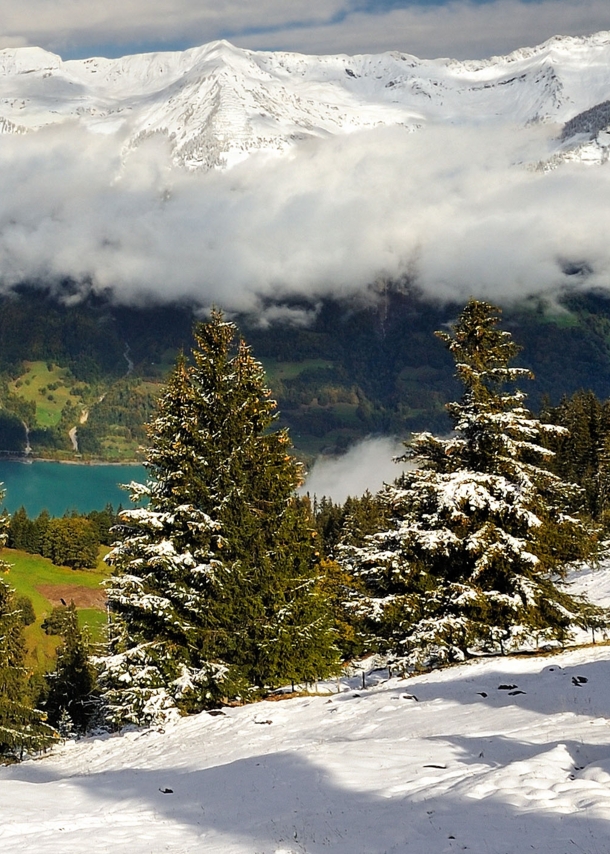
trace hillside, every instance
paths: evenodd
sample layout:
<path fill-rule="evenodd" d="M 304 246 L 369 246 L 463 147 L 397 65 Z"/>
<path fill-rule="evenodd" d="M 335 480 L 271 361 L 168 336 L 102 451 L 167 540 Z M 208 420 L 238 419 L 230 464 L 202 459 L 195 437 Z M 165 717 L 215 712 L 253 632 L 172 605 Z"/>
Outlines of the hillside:
<path fill-rule="evenodd" d="M 492 659 L 402 681 L 374 672 L 365 691 L 359 687 L 360 677 L 324 688 L 330 694 L 263 703 L 182 719 L 161 730 L 135 731 L 67 743 L 46 758 L 0 769 L 0 795 L 3 806 L 0 843 L 7 854 L 106 854 L 111 851 L 121 854 L 188 854 L 204 850 L 229 854 L 372 854 L 470 851 L 474 854 L 563 854 L 606 851 L 610 812 L 609 647 L 573 650 L 556 656 Z"/>
<path fill-rule="evenodd" d="M 155 399 L 180 347 L 189 350 L 196 307 L 190 305 L 127 307 L 97 298 L 71 306 L 37 289 L 22 289 L 19 296 L 0 299 L 0 450 L 20 454 L 26 450 L 26 423 L 33 456 L 66 459 L 134 460 L 147 437 L 143 426 L 153 411 Z M 369 305 L 356 300 L 326 300 L 315 305 L 302 300 L 293 307 L 309 312 L 309 325 L 295 325 L 288 317 L 262 327 L 255 315 L 238 315 L 238 322 L 256 357 L 262 360 L 281 413 L 281 423 L 289 427 L 298 453 L 309 461 L 321 453 L 339 453 L 368 435 L 406 436 L 411 429 L 447 429 L 444 404 L 457 394 L 451 360 L 433 332 L 454 319 L 461 305 L 430 302 L 404 283 L 387 286 Z M 533 369 L 537 380 L 524 386 L 535 409 L 545 394 L 554 402 L 580 388 L 592 388 L 601 399 L 610 398 L 610 302 L 602 296 L 571 293 L 556 307 L 534 299 L 505 309 L 505 323 L 523 349 L 521 363 Z"/>
<path fill-rule="evenodd" d="M 86 626 L 94 643 L 101 642 L 107 624 L 106 603 L 105 595 L 101 585 L 102 580 L 108 577 L 110 570 L 103 562 L 103 556 L 109 549 L 103 548 L 100 555 L 100 561 L 96 570 L 77 570 L 56 566 L 48 559 L 38 555 L 11 549 L 3 549 L 2 556 L 11 566 L 4 579 L 19 595 L 26 596 L 32 601 L 36 620 L 25 629 L 29 668 L 44 672 L 54 667 L 55 652 L 60 639 L 57 635 L 48 635 L 42 628 L 42 624 L 56 606 L 60 606 L 63 599 L 69 603 L 73 601 L 77 608 L 81 627 Z"/>

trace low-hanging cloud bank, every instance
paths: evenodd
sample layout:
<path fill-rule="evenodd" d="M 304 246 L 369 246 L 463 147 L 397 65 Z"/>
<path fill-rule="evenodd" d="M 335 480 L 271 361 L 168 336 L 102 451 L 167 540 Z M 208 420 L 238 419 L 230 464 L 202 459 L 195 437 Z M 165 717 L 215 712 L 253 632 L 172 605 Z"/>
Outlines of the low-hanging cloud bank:
<path fill-rule="evenodd" d="M 401 128 L 383 128 L 304 143 L 284 157 L 255 156 L 226 172 L 190 173 L 172 166 L 164 142 L 152 139 L 122 160 L 117 139 L 62 125 L 25 136 L 0 135 L 0 275 L 5 288 L 24 280 L 53 281 L 67 276 L 97 290 L 112 289 L 118 300 L 133 301 L 149 295 L 164 300 L 191 298 L 203 305 L 215 302 L 230 310 L 257 311 L 265 300 L 305 295 L 313 299 L 358 294 L 377 279 L 410 276 L 427 296 L 462 301 L 472 294 L 501 302 L 539 293 L 554 293 L 579 281 L 564 268 L 586 262 L 590 271 L 581 286 L 610 289 L 610 167 L 567 164 L 548 174 L 526 167 L 547 154 L 557 127 L 426 127 L 412 134 Z"/>
<path fill-rule="evenodd" d="M 337 503 L 344 503 L 347 498 L 361 496 L 367 490 L 373 494 L 379 491 L 385 483 L 392 483 L 404 469 L 404 464 L 398 464 L 393 460 L 404 452 L 404 445 L 395 439 L 386 437 L 367 439 L 355 445 L 343 455 L 332 457 L 318 457 L 305 483 L 299 492 L 320 498 L 325 495 Z"/>

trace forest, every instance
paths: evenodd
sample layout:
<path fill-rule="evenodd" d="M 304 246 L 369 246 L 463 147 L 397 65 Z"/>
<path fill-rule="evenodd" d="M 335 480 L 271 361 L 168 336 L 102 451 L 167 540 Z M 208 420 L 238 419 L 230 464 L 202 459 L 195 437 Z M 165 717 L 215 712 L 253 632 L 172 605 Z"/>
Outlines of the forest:
<path fill-rule="evenodd" d="M 189 305 L 120 306 L 93 294 L 76 302 L 68 284 L 53 293 L 23 286 L 0 298 L 0 452 L 23 455 L 29 441 L 33 457 L 56 459 L 124 461 L 141 459 L 146 437 L 144 426 L 153 414 L 155 401 L 180 349 L 188 352 L 197 306 Z M 392 434 L 407 438 L 410 432 L 423 429 L 446 430 L 451 426 L 443 404 L 459 393 L 449 354 L 435 344 L 433 332 L 454 321 L 462 307 L 425 300 L 409 283 L 387 283 L 359 301 L 322 300 L 314 305 L 302 300 L 270 308 L 289 309 L 292 317 L 304 317 L 305 324 L 275 320 L 263 323 L 260 317 L 243 315 L 233 318 L 265 368 L 268 382 L 279 407 L 281 425 L 289 427 L 297 455 L 308 463 L 322 453 L 339 453 L 367 435 Z M 531 368 L 536 375 L 528 394 L 535 410 L 547 399 L 552 406 L 581 389 L 591 389 L 602 401 L 610 396 L 610 301 L 601 295 L 568 293 L 556 304 L 533 299 L 504 309 L 504 323 L 524 347 L 516 361 Z"/>
<path fill-rule="evenodd" d="M 517 363 L 521 352 L 496 307 L 473 299 L 436 336 L 436 346 L 452 360 L 458 397 L 445 405 L 451 433 L 416 432 L 405 444 L 406 471 L 378 494 L 350 498 L 342 507 L 325 498 L 297 497 L 304 469 L 294 453 L 289 429 L 281 423 L 264 368 L 233 322 L 214 310 L 209 320 L 195 323 L 189 354 L 179 356 L 162 389 L 147 430 L 147 483 L 132 485 L 134 508 L 53 519 L 43 514 L 33 521 L 22 510 L 2 520 L 4 542 L 73 567 L 92 566 L 101 543 L 112 544 L 106 559 L 113 571 L 104 583 L 108 612 L 107 634 L 97 647 L 79 624 L 75 603 L 62 602 L 44 621 L 43 630 L 60 638 L 53 669 L 45 673 L 27 672 L 24 630 L 34 610 L 10 587 L 10 565 L 0 587 L 0 750 L 6 759 L 19 759 L 64 738 L 95 729 L 158 725 L 176 716 L 259 700 L 288 685 L 295 692 L 340 672 L 345 663 L 374 653 L 395 673 L 411 674 L 477 657 L 564 647 L 577 627 L 600 638 L 610 625 L 610 614 L 566 585 L 570 568 L 597 559 L 604 546 L 610 515 L 610 408 L 591 391 L 543 403 L 540 418 L 527 409 L 523 387 L 533 380 L 529 369 Z"/>

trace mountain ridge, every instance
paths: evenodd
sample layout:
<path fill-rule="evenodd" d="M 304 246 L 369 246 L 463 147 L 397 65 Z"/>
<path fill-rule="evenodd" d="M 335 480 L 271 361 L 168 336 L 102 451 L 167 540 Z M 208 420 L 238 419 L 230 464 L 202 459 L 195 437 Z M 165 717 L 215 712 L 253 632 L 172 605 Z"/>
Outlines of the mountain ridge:
<path fill-rule="evenodd" d="M 137 54 L 116 59 L 93 58 L 66 61 L 39 48 L 13 48 L 0 51 L 0 133 L 28 133 L 71 121 L 90 132 L 116 136 L 125 155 L 153 135 L 167 137 L 173 162 L 192 170 L 229 167 L 255 153 L 284 154 L 304 140 L 388 126 L 400 126 L 410 133 L 429 123 L 478 125 L 507 121 L 523 126 L 538 123 L 562 125 L 608 99 L 610 91 L 610 31 L 586 37 L 555 37 L 534 48 L 522 48 L 506 56 L 479 60 L 421 60 L 407 53 L 311 56 L 285 52 L 259 52 L 235 47 L 227 41 L 217 41 L 181 52 Z M 561 139 L 559 128 L 554 155 L 574 146 Z"/>

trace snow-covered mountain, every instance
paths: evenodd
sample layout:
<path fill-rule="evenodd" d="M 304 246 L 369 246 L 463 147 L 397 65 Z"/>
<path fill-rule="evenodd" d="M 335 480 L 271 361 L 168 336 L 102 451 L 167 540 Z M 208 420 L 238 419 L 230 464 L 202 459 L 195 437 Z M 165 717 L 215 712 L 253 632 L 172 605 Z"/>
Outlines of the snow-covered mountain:
<path fill-rule="evenodd" d="M 182 52 L 70 61 L 34 48 L 0 50 L 0 289 L 25 281 L 72 281 L 113 292 L 118 299 L 188 299 L 240 311 L 264 311 L 287 296 L 360 295 L 374 282 L 407 278 L 433 297 L 461 301 L 473 293 L 496 301 L 552 293 L 577 283 L 570 270 L 587 270 L 579 285 L 610 290 L 609 230 L 606 103 L 610 98 L 610 31 L 583 38 L 554 38 L 540 46 L 481 61 L 421 60 L 403 53 L 322 57 L 242 50 L 221 41 Z"/>
<path fill-rule="evenodd" d="M 53 124 L 78 123 L 93 133 L 115 135 L 126 151 L 153 135 L 160 134 L 168 138 L 174 161 L 190 168 L 228 166 L 254 152 L 286 152 L 302 139 L 352 132 L 377 126 L 401 126 L 414 130 L 426 123 L 461 125 L 506 122 L 522 126 L 539 122 L 558 124 L 557 151 L 564 154 L 583 147 L 582 136 L 560 138 L 562 125 L 610 98 L 610 31 L 583 38 L 556 37 L 537 47 L 482 61 L 422 60 L 407 54 L 316 56 L 243 50 L 223 41 L 181 52 L 144 54 L 121 58 L 62 61 L 60 57 L 33 47 L 0 50 L 0 133 L 29 133 Z M 606 145 L 603 126 L 586 144 Z"/>

